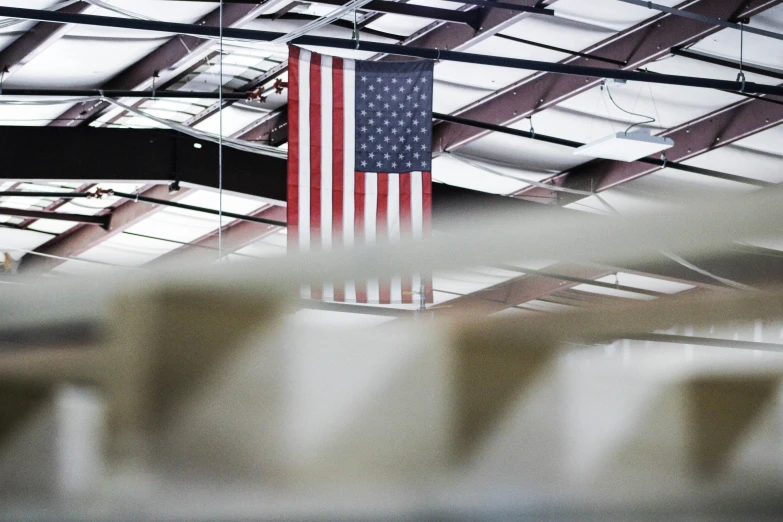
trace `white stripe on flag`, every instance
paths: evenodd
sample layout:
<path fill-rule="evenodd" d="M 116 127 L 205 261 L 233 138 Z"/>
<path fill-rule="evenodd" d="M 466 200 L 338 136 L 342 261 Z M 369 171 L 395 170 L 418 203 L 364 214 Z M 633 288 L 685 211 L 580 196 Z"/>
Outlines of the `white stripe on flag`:
<path fill-rule="evenodd" d="M 299 130 L 299 176 L 298 183 L 300 188 L 299 193 L 299 251 L 309 251 L 310 243 L 310 135 L 309 131 L 310 125 L 310 63 L 311 55 L 309 51 L 301 50 L 299 64 Z"/>
<path fill-rule="evenodd" d="M 364 217 L 365 239 L 365 245 L 376 245 L 377 200 L 378 198 L 378 189 L 377 185 L 378 173 L 365 173 L 365 213 Z M 367 282 L 367 299 L 369 303 L 379 303 L 380 297 L 379 282 L 377 278 L 370 278 Z"/>
<path fill-rule="evenodd" d="M 422 173 L 418 171 L 416 172 L 411 172 L 411 208 L 413 237 L 416 239 L 422 239 L 423 219 Z"/>
<path fill-rule="evenodd" d="M 330 56 L 322 55 L 321 60 L 321 187 L 320 195 L 321 199 L 320 205 L 321 211 L 321 245 L 323 250 L 330 250 L 332 246 L 332 209 L 333 175 L 332 171 L 333 163 L 332 139 L 333 105 L 333 87 L 332 64 L 334 59 Z M 330 301 L 334 299 L 334 286 L 332 282 L 325 282 L 323 289 L 323 299 Z"/>
<path fill-rule="evenodd" d="M 344 99 L 344 161 L 343 184 L 344 188 L 343 197 L 343 235 L 346 247 L 354 245 L 355 202 L 354 197 L 355 185 L 354 181 L 355 141 L 355 60 L 344 59 L 343 77 Z M 354 281 L 347 281 L 345 285 L 345 301 L 350 302 L 356 302 L 356 289 Z"/>
<path fill-rule="evenodd" d="M 400 175 L 394 174 L 388 176 L 387 216 L 388 232 L 388 237 L 390 242 L 395 243 L 399 242 L 400 238 Z M 400 275 L 391 277 L 390 296 L 392 303 L 400 303 L 402 300 L 402 281 Z"/>
<path fill-rule="evenodd" d="M 423 234 L 423 197 L 422 188 L 423 180 L 422 171 L 411 172 L 411 216 L 413 237 L 416 239 L 421 239 Z M 412 291 L 415 296 L 420 296 L 421 288 L 422 281 L 420 273 L 414 273 L 412 281 Z"/>

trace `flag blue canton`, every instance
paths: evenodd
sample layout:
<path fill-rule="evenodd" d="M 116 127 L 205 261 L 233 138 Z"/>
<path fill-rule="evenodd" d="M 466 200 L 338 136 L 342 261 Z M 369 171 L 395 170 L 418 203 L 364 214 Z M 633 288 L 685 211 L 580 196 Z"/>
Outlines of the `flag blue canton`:
<path fill-rule="evenodd" d="M 431 171 L 433 65 L 431 61 L 407 62 L 384 62 L 356 61 L 355 99 L 356 111 L 355 122 L 356 149 L 355 170 L 365 172 L 401 173 L 415 171 Z"/>

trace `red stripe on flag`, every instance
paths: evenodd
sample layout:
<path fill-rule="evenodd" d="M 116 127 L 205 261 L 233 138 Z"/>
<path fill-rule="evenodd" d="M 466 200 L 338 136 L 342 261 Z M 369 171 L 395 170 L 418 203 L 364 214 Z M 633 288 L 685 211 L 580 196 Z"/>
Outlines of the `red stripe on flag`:
<path fill-rule="evenodd" d="M 299 105 L 299 48 L 291 46 L 289 50 L 288 119 L 290 129 L 289 144 L 288 174 L 287 179 L 288 190 L 287 195 L 287 238 L 289 250 L 298 250 L 299 207 L 298 203 L 299 195 L 298 179 L 299 163 L 299 139 L 298 135 Z"/>
<path fill-rule="evenodd" d="M 377 244 L 387 244 L 389 239 L 388 228 L 389 214 L 388 209 L 389 173 L 377 173 L 377 179 L 376 236 Z M 379 278 L 379 304 L 390 304 L 391 300 L 391 280 L 387 278 Z"/>
<path fill-rule="evenodd" d="M 427 239 L 431 237 L 432 225 L 432 179 L 431 172 L 422 172 L 423 210 L 423 238 Z M 425 278 L 425 294 L 427 303 L 433 303 L 433 297 L 432 274 L 427 274 Z"/>
<path fill-rule="evenodd" d="M 321 246 L 321 157 L 322 152 L 321 135 L 321 113 L 322 109 L 321 102 L 321 54 L 312 53 L 310 67 L 310 208 L 310 250 L 319 250 Z M 311 292 L 311 298 L 317 300 L 322 299 L 323 290 L 322 285 L 313 285 Z"/>
<path fill-rule="evenodd" d="M 411 201 L 411 177 L 410 173 L 400 173 L 400 201 L 399 205 L 400 211 L 400 235 L 401 241 L 409 240 L 413 237 L 412 230 Z M 405 275 L 401 277 L 402 287 L 402 303 L 413 303 L 412 286 L 412 275 Z"/>
<path fill-rule="evenodd" d="M 343 68 L 344 62 L 342 58 L 333 58 L 333 118 L 332 122 L 333 130 L 332 143 L 333 147 L 332 190 L 332 244 L 334 248 L 341 248 L 343 244 L 343 187 L 344 179 L 343 175 L 344 167 L 344 91 Z M 343 282 L 334 282 L 334 301 L 345 301 L 345 288 Z"/>
<path fill-rule="evenodd" d="M 361 248 L 366 245 L 365 241 L 364 224 L 365 202 L 365 173 L 361 172 L 355 172 L 355 222 L 354 227 L 355 245 Z M 355 280 L 356 298 L 356 303 L 367 303 L 367 280 Z"/>

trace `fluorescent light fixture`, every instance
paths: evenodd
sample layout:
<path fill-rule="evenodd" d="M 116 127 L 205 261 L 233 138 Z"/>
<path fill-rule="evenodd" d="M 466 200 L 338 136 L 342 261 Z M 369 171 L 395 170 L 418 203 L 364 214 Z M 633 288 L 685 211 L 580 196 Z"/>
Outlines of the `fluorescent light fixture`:
<path fill-rule="evenodd" d="M 671 139 L 652 135 L 644 131 L 635 131 L 631 132 L 618 132 L 577 148 L 573 153 L 576 155 L 630 162 L 640 159 L 673 147 L 674 143 Z"/>

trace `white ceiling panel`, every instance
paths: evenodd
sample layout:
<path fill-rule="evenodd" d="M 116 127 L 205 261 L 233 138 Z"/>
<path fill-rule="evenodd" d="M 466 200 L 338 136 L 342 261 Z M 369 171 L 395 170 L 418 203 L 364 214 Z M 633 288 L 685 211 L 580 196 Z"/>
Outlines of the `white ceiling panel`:
<path fill-rule="evenodd" d="M 157 38 L 153 40 L 141 39 L 132 41 L 108 39 L 101 41 L 99 45 L 88 39 L 65 37 L 56 42 L 44 52 L 38 55 L 8 80 L 7 84 L 8 88 L 15 87 L 59 88 L 96 88 L 164 43 L 166 39 Z"/>
<path fill-rule="evenodd" d="M 50 240 L 52 236 L 48 234 L 30 230 L 21 230 L 3 227 L 0 227 L 0 252 L 8 252 L 15 259 L 19 259 L 25 254 L 24 250 L 30 250 L 34 249 Z"/>
<path fill-rule="evenodd" d="M 271 257 L 285 255 L 287 251 L 287 234 L 285 228 L 269 235 L 237 251 L 236 253 L 246 256 L 257 258 Z"/>
<path fill-rule="evenodd" d="M 742 37 L 743 58 L 746 63 L 783 70 L 783 41 L 751 33 L 745 33 Z M 711 55 L 739 61 L 740 55 L 740 42 L 741 36 L 739 31 L 726 28 L 694 44 L 690 49 Z M 783 23 L 783 6 L 777 6 L 751 18 L 751 27 L 779 33 Z M 736 71 L 725 70 L 725 75 L 736 77 Z"/>
<path fill-rule="evenodd" d="M 659 15 L 658 11 L 652 10 L 629 4 L 619 2 L 615 0 L 592 0 L 588 2 L 581 0 L 557 0 L 552 6 L 557 16 L 569 19 L 609 30 L 620 31 L 628 28 L 647 19 Z M 655 3 L 671 7 L 680 4 L 681 0 L 659 0 Z"/>
<path fill-rule="evenodd" d="M 128 267 L 134 267 L 141 266 L 179 246 L 171 242 L 121 233 L 113 236 L 76 257 L 80 259 Z"/>

